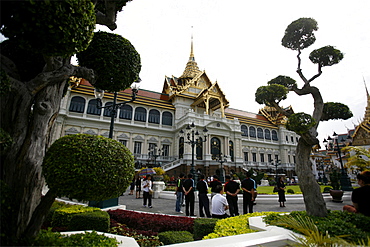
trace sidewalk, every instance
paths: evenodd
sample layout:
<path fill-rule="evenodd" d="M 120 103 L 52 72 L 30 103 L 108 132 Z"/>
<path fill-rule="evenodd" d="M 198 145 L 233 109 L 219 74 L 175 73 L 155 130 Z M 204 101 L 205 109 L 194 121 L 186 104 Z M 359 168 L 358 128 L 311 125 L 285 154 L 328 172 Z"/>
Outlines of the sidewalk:
<path fill-rule="evenodd" d="M 119 198 L 119 205 L 125 205 L 127 210 L 139 211 L 171 215 L 184 216 L 186 214 L 180 214 L 175 212 L 175 203 L 176 197 L 174 192 L 166 191 L 162 191 L 159 196 L 159 198 L 152 198 L 152 208 L 143 207 L 143 199 L 136 199 L 135 193 L 132 195 L 128 195 L 128 190 L 124 195 Z M 278 195 L 261 195 L 259 194 L 256 199 L 256 204 L 254 207 L 254 212 L 272 211 L 277 212 L 282 212 L 301 211 L 305 210 L 305 207 L 302 195 L 292 195 L 286 194 L 286 207 L 279 207 Z M 331 195 L 327 193 L 323 194 L 326 205 L 327 208 L 333 210 L 342 210 L 343 206 L 348 204 L 352 204 L 351 197 L 352 192 L 344 192 L 342 203 L 331 202 Z M 238 203 L 239 209 L 239 213 L 242 214 L 242 195 L 239 195 Z M 196 197 L 195 208 L 195 214 L 199 216 L 199 208 L 197 195 Z M 185 206 L 181 210 L 185 212 Z"/>

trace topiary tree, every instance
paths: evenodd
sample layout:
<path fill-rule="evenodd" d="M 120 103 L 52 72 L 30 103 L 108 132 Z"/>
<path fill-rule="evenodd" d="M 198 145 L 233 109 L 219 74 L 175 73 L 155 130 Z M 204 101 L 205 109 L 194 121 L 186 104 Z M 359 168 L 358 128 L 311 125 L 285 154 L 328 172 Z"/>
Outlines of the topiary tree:
<path fill-rule="evenodd" d="M 115 140 L 100 136 L 96 136 L 83 134 L 65 136 L 54 142 L 47 152 L 44 159 L 43 166 L 43 171 L 48 187 L 59 197 L 67 197 L 76 199 L 81 201 L 100 201 L 120 196 L 127 188 L 132 180 L 135 171 L 134 166 L 134 159 L 132 154 L 127 147 Z"/>
<path fill-rule="evenodd" d="M 324 104 L 321 94 L 318 88 L 311 85 L 311 82 L 322 74 L 322 67 L 331 66 L 340 62 L 343 58 L 343 54 L 338 50 L 331 46 L 327 46 L 313 51 L 309 54 L 309 59 L 318 66 L 318 73 L 308 79 L 304 76 L 301 67 L 301 51 L 314 43 L 316 39 L 314 32 L 318 30 L 317 22 L 311 18 L 300 18 L 289 25 L 282 40 L 282 45 L 287 48 L 297 51 L 298 64 L 297 73 L 303 82 L 303 86 L 300 89 L 294 79 L 286 76 L 279 76 L 268 82 L 268 86 L 262 86 L 258 88 L 255 94 L 255 100 L 259 103 L 274 107 L 282 114 L 288 117 L 286 128 L 300 135 L 297 147 L 296 162 L 296 170 L 300 183 L 300 187 L 303 195 L 307 213 L 314 216 L 326 216 L 327 212 L 326 205 L 321 193 L 320 188 L 311 171 L 310 153 L 313 146 L 319 144 L 317 137 L 317 128 L 320 121 L 325 121 L 333 119 L 347 119 L 352 117 L 352 113 L 345 104 L 329 102 Z M 289 91 L 293 91 L 298 95 L 312 95 L 314 102 L 314 110 L 312 114 L 302 113 L 293 113 L 283 108 L 279 104 L 282 100 L 286 99 Z"/>
<path fill-rule="evenodd" d="M 7 222 L 7 227 L 2 229 L 1 245 L 27 245 L 19 240 L 35 236 L 41 227 L 31 220 L 47 213 L 49 202 L 54 200 L 53 196 L 46 195 L 41 200 L 41 193 L 44 182 L 41 170 L 43 158 L 52 141 L 53 126 L 58 114 L 61 100 L 68 85 L 69 77 L 84 78 L 93 83 L 95 79 L 94 71 L 90 68 L 70 65 L 71 56 L 86 49 L 89 45 L 94 34 L 95 24 L 107 25 L 113 31 L 116 27 L 116 15 L 129 0 L 110 1 L 102 0 L 91 0 L 39 1 L 29 0 L 25 1 L 1 1 L 0 31 L 8 40 L 1 43 L 0 95 L 1 129 L 9 135 L 11 142 L 5 152 L 0 152 L 1 178 L 10 189 L 11 199 L 14 204 Z"/>
<path fill-rule="evenodd" d="M 131 43 L 126 39 L 119 35 L 105 32 L 96 32 L 92 41 L 88 48 L 84 51 L 77 54 L 78 61 L 81 66 L 92 68 L 96 74 L 97 80 L 93 83 L 95 87 L 112 92 L 116 92 L 128 88 L 133 82 L 138 80 L 140 71 L 141 69 L 140 56 Z"/>

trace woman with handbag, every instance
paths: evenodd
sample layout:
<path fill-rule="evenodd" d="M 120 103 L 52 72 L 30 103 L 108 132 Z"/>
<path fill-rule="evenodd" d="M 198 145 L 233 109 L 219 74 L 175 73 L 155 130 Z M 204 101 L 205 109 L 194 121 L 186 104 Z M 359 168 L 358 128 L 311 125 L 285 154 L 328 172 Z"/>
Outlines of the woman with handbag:
<path fill-rule="evenodd" d="M 147 175 L 145 179 L 144 179 L 142 184 L 143 196 L 143 206 L 146 207 L 148 200 L 148 207 L 151 208 L 152 208 L 152 183 L 151 179 L 152 177 L 151 175 Z"/>
<path fill-rule="evenodd" d="M 283 180 L 283 177 L 279 177 L 277 184 L 279 200 L 278 200 L 280 204 L 280 207 L 285 207 L 285 200 L 286 202 L 285 193 L 285 184 Z"/>

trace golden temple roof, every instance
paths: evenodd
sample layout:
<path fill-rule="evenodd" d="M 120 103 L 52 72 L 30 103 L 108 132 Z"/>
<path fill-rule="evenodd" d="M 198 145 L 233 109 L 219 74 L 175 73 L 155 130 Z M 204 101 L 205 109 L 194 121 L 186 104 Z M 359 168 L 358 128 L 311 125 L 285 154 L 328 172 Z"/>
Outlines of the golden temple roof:
<path fill-rule="evenodd" d="M 193 37 L 191 37 L 191 47 L 190 56 L 183 73 L 179 78 L 182 79 L 182 78 L 187 79 L 192 79 L 198 75 L 200 73 L 201 73 L 197 64 L 195 61 L 193 49 Z"/>

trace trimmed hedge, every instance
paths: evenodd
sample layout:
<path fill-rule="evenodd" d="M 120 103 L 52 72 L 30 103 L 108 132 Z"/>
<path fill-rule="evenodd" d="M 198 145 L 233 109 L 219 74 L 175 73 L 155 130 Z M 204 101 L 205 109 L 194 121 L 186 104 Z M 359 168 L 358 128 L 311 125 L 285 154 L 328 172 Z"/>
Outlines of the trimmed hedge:
<path fill-rule="evenodd" d="M 85 230 L 93 230 L 103 232 L 109 232 L 110 226 L 110 218 L 108 213 L 104 211 L 94 211 L 92 212 L 87 212 L 79 214 L 73 215 L 69 225 L 68 230 L 72 231 Z"/>
<path fill-rule="evenodd" d="M 149 214 L 132 211 L 118 209 L 116 210 L 109 210 L 108 213 L 110 217 L 119 223 L 127 225 L 127 227 L 133 228 L 139 230 L 147 230 L 149 229 L 155 232 L 176 231 L 186 231 L 193 232 L 194 219 L 189 217 L 176 216 L 172 216 L 159 214 Z"/>
<path fill-rule="evenodd" d="M 167 232 L 162 232 L 158 234 L 159 240 L 165 245 L 174 244 L 179 243 L 190 242 L 194 241 L 193 234 L 187 231 L 165 231 Z"/>
<path fill-rule="evenodd" d="M 89 207 L 84 206 L 80 205 L 74 205 L 70 207 L 65 207 L 57 208 L 54 212 L 52 216 L 52 221 L 51 223 L 54 228 L 54 226 L 61 227 L 69 227 L 71 219 L 72 219 L 74 215 L 84 213 L 86 212 L 101 211 L 99 208 Z"/>
<path fill-rule="evenodd" d="M 194 233 L 193 235 L 195 240 L 200 240 L 205 236 L 213 232 L 215 227 L 216 223 L 219 219 L 205 218 L 196 218 L 194 221 Z"/>

